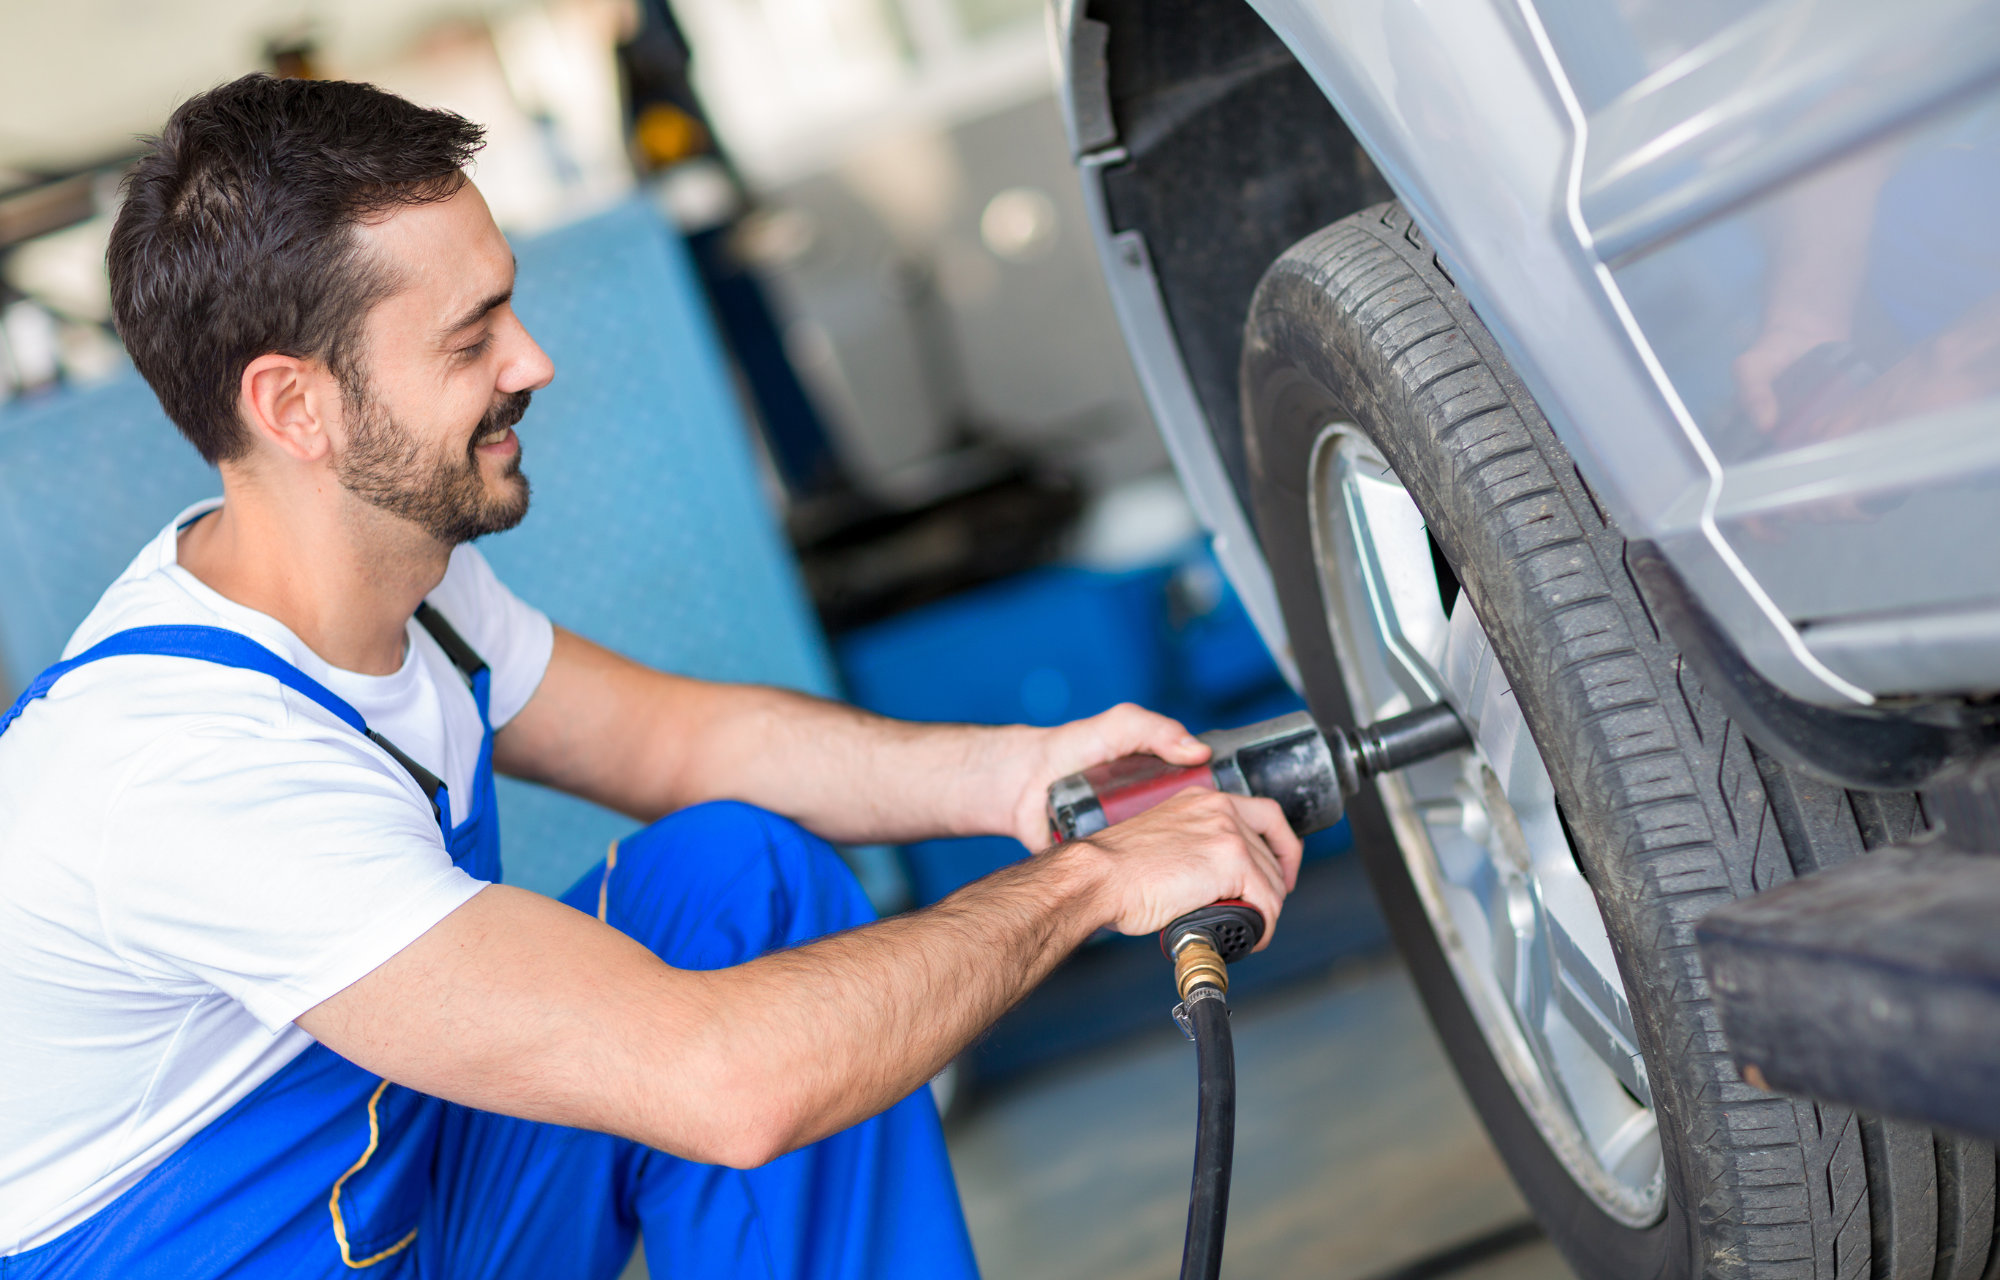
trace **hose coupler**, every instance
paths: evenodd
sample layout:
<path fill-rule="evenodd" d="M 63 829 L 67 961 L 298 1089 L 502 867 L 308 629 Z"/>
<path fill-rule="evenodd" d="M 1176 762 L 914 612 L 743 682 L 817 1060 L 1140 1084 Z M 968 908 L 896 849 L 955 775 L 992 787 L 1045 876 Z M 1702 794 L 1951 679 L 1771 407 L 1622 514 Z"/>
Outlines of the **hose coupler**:
<path fill-rule="evenodd" d="M 1195 987 L 1207 984 L 1226 994 L 1228 986 L 1226 964 L 1207 934 L 1198 930 L 1191 930 L 1182 937 L 1173 955 L 1177 990 L 1183 1002 L 1188 1001 Z"/>

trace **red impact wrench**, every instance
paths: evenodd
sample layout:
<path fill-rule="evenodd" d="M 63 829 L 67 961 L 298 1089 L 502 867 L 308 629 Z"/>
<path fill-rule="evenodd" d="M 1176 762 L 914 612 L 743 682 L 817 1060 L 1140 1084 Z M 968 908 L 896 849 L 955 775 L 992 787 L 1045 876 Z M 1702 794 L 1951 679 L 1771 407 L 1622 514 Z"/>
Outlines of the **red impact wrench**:
<path fill-rule="evenodd" d="M 1055 841 L 1085 838 L 1193 787 L 1276 800 L 1293 830 L 1302 837 L 1336 824 L 1344 814 L 1344 801 L 1368 778 L 1470 746 L 1470 736 L 1452 708 L 1441 704 L 1392 717 L 1360 730 L 1323 733 L 1307 711 L 1252 725 L 1200 735 L 1211 748 L 1210 760 L 1198 766 L 1177 766 L 1151 755 L 1128 756 L 1061 778 L 1048 791 L 1048 816 Z M 1176 919 L 1161 934 L 1163 948 L 1173 956 L 1192 929 L 1205 932 L 1225 963 L 1232 962 L 1255 946 L 1265 930 L 1260 914 L 1243 902 L 1218 903 Z"/>
<path fill-rule="evenodd" d="M 1147 754 L 1126 757 L 1060 779 L 1048 789 L 1048 816 L 1057 842 L 1087 837 L 1195 786 L 1276 800 L 1294 831 L 1303 836 L 1336 824 L 1364 779 L 1470 746 L 1470 736 L 1452 708 L 1437 705 L 1387 719 L 1355 732 L 1322 733 L 1308 712 L 1200 736 L 1211 746 L 1210 760 L 1199 766 L 1177 766 Z M 1196 1152 L 1181 1272 L 1182 1280 L 1214 1280 L 1220 1270 L 1233 1152 L 1234 1072 L 1226 1002 L 1227 966 L 1248 953 L 1263 936 L 1266 922 L 1254 906 L 1228 899 L 1177 917 L 1160 934 L 1162 950 L 1174 961 L 1180 1001 L 1173 1018 L 1196 1045 L 1199 1087 Z"/>

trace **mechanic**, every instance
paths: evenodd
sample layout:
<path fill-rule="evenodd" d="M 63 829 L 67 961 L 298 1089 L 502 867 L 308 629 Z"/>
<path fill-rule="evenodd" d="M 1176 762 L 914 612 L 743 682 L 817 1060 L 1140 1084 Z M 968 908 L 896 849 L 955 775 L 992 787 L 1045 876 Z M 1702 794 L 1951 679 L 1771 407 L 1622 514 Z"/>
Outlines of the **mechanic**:
<path fill-rule="evenodd" d="M 186 101 L 132 172 L 108 251 L 118 329 L 171 419 L 221 474 L 222 497 L 186 510 L 143 549 L 0 729 L 0 1276 L 616 1276 L 641 1232 L 656 1276 L 950 1277 L 975 1270 L 926 1080 L 1097 928 L 1141 934 L 1214 899 L 1242 897 L 1274 920 L 1296 873 L 1299 847 L 1273 802 L 1191 793 L 1092 839 L 1038 853 L 922 911 L 874 924 L 856 884 L 828 845 L 997 832 L 1044 844 L 1043 790 L 1057 776 L 1138 750 L 1193 764 L 1208 750 L 1170 720 L 1129 706 L 1055 729 L 902 724 L 781 690 L 706 683 L 646 669 L 562 629 L 508 592 L 470 542 L 521 521 L 530 496 L 514 427 L 554 370 L 510 307 L 514 260 L 465 169 L 481 130 L 365 85 L 251 76 Z M 618 843 L 560 902 L 501 884 L 494 769 L 567 790 L 651 824 Z"/>

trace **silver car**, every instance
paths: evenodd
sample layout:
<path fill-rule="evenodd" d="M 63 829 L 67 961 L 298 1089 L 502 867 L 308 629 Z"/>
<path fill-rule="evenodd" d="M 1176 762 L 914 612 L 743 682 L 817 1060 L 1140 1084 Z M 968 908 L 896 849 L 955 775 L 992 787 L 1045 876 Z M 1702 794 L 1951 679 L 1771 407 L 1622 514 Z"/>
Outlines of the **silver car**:
<path fill-rule="evenodd" d="M 1384 781 L 1351 812 L 1381 902 L 1467 1089 L 1540 1221 L 1585 1280 L 1693 1277 L 1992 1280 L 1996 1154 L 1975 1141 L 1752 1088 L 1730 1062 L 1695 951 L 1693 923 L 1711 908 L 1925 829 L 1925 791 L 1962 784 L 2000 739 L 2000 0 L 1059 0 L 1053 18 L 1071 140 L 1121 324 L 1180 473 L 1258 626 L 1325 722 L 1357 724 L 1445 697 L 1475 726 L 1476 749 Z"/>

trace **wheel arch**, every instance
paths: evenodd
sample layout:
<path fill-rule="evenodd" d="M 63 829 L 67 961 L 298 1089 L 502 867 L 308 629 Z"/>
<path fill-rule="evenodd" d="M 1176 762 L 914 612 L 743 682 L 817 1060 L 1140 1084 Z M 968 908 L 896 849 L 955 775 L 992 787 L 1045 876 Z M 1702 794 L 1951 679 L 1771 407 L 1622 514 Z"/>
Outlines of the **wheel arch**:
<path fill-rule="evenodd" d="M 1251 505 L 1237 387 L 1243 319 L 1264 270 L 1293 243 L 1333 221 L 1395 195 L 1348 124 L 1274 30 L 1246 0 L 1068 0 L 1057 7 L 1057 40 L 1063 44 L 1065 113 L 1078 159 L 1115 150 L 1116 159 L 1084 169 L 1105 222 L 1097 231 L 1104 241 L 1131 231 L 1143 236 L 1176 355 L 1236 500 L 1246 511 Z"/>

